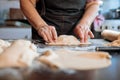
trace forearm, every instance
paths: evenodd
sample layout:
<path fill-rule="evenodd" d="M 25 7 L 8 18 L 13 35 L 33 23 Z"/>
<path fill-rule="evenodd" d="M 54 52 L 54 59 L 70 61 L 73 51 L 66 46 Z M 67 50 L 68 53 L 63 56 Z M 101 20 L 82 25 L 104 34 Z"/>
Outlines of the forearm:
<path fill-rule="evenodd" d="M 86 25 L 90 27 L 90 26 L 94 20 L 98 13 L 99 7 L 100 6 L 102 2 L 98 1 L 100 2 L 95 1 L 93 2 L 87 3 L 84 15 L 83 16 L 79 23 L 81 25 Z"/>
<path fill-rule="evenodd" d="M 37 0 L 20 0 L 20 4 L 21 10 L 22 10 L 24 14 L 27 18 L 31 25 L 37 30 L 39 29 L 39 27 L 46 25 L 48 25 L 46 23 L 41 17 L 38 13 L 36 9 L 35 8 L 35 1 Z"/>

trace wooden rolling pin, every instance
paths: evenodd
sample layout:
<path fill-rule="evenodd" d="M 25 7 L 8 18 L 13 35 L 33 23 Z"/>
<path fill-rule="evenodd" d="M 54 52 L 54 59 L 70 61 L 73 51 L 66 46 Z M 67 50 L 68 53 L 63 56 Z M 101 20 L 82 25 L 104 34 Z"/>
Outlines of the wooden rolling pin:
<path fill-rule="evenodd" d="M 101 36 L 105 39 L 110 40 L 108 41 L 113 41 L 119 39 L 120 39 L 120 32 L 111 30 L 104 30 L 103 32 L 102 30 Z"/>

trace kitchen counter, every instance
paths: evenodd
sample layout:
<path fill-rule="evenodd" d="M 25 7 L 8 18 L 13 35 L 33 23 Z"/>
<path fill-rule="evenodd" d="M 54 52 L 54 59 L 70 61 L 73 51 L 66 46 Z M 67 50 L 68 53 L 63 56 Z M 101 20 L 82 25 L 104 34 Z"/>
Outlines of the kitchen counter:
<path fill-rule="evenodd" d="M 0 80 L 120 80 L 120 75 L 119 77 L 120 71 L 120 52 L 112 52 L 112 62 L 111 66 L 110 66 L 106 68 L 101 69 L 89 70 L 85 70 L 81 71 L 73 70 L 67 69 L 69 70 L 52 70 L 46 66 L 41 63 L 39 64 L 38 65 L 36 61 L 35 63 L 34 61 L 33 66 L 32 66 L 28 68 L 21 68 L 23 69 L 14 68 L 0 69 Z M 102 39 L 93 39 L 91 40 L 96 46 L 103 45 L 105 43 L 106 43 L 108 42 Z M 46 47 L 39 47 L 41 50 Z"/>
<path fill-rule="evenodd" d="M 32 34 L 31 33 L 31 27 L 22 27 L 8 26 L 0 26 L 0 39 L 6 39 L 4 40 L 13 39 L 31 39 Z"/>

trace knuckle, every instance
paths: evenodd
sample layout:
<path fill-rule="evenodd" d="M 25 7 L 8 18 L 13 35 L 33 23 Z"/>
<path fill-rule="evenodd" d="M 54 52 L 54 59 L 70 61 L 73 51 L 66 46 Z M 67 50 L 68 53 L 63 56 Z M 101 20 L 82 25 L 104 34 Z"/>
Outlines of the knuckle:
<path fill-rule="evenodd" d="M 52 28 L 51 26 L 52 30 L 56 30 L 55 27 L 52 26 Z"/>

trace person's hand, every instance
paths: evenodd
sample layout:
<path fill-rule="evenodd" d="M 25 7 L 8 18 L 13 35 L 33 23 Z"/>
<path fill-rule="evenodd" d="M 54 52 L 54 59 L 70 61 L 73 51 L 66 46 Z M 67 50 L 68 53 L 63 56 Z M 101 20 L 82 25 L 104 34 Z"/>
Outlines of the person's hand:
<path fill-rule="evenodd" d="M 90 29 L 89 30 L 89 26 L 85 25 L 81 25 L 79 24 L 75 27 L 74 31 L 75 35 L 79 38 L 81 39 L 79 40 L 83 43 L 87 42 L 90 35 L 90 38 L 94 38 L 94 36 Z"/>
<path fill-rule="evenodd" d="M 57 38 L 57 34 L 56 30 L 54 26 L 50 26 L 46 25 L 47 26 L 43 26 L 41 27 L 37 30 L 39 35 L 47 42 L 54 42 Z"/>

